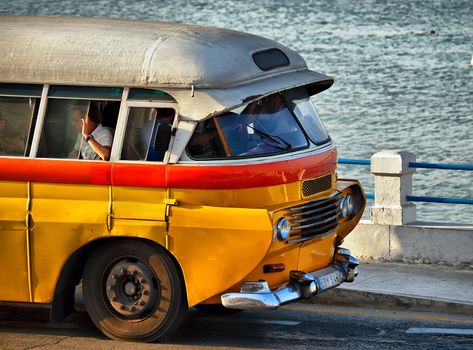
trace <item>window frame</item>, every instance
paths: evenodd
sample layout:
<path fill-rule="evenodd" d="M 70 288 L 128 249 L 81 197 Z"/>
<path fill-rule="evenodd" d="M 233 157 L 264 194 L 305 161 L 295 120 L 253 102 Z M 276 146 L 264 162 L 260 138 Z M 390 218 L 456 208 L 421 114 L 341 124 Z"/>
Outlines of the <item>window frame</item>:
<path fill-rule="evenodd" d="M 25 134 L 26 138 L 23 148 L 22 155 L 16 154 L 6 154 L 0 155 L 2 157 L 28 158 L 30 152 L 35 125 L 39 109 L 40 99 L 36 96 L 22 95 L 0 94 L 0 99 L 23 99 L 30 100 L 25 103 L 31 104 L 32 99 L 34 100 L 33 107 L 29 112 L 30 113 L 23 115 L 26 117 L 27 115 L 27 128 L 23 129 L 20 134 L 13 137 L 20 137 Z M 9 102 L 5 101 L 7 104 Z"/>
<path fill-rule="evenodd" d="M 115 131 L 114 142 L 112 145 L 110 160 L 115 162 L 137 164 L 160 164 L 168 162 L 175 138 L 172 134 L 168 149 L 162 162 L 154 161 L 141 161 L 121 159 L 121 155 L 123 147 L 125 135 L 126 133 L 130 108 L 134 107 L 143 108 L 171 108 L 175 110 L 175 115 L 172 127 L 176 131 L 179 120 L 179 107 L 177 102 L 139 101 L 141 100 L 127 100 L 129 89 L 125 87 L 124 92 L 124 97 L 121 104 L 118 118 L 117 127 Z"/>
<path fill-rule="evenodd" d="M 43 84 L 43 88 L 42 92 L 32 141 L 29 154 L 29 158 L 38 158 L 38 152 L 47 111 L 48 102 L 50 99 L 55 100 L 73 100 L 96 101 L 115 101 L 120 102 L 120 109 L 123 102 L 124 90 L 126 89 L 122 87 L 100 87 L 88 86 L 66 85 L 57 85 Z M 115 97 L 106 94 L 106 91 L 111 89 L 119 89 L 121 97 Z M 61 158 L 39 157 L 43 159 L 70 160 L 75 160 L 77 159 Z M 79 94 L 73 94 L 79 90 Z M 54 94 L 50 94 L 52 90 Z"/>
<path fill-rule="evenodd" d="M 33 146 L 34 134 L 36 133 L 37 123 L 40 116 L 41 110 L 42 98 L 44 94 L 44 84 L 27 84 L 5 83 L 0 83 L 0 96 L 5 97 L 34 98 L 36 99 L 36 103 L 32 112 L 29 124 L 27 138 L 24 153 L 23 151 L 23 156 L 7 156 L 5 157 L 26 158 L 31 157 L 31 151 Z"/>
<path fill-rule="evenodd" d="M 315 104 L 312 102 L 310 94 L 308 94 L 308 102 L 311 103 L 316 113 L 318 118 L 322 124 L 327 135 L 326 139 L 318 143 L 313 140 L 309 133 L 306 129 L 306 126 L 301 119 L 294 110 L 296 108 L 291 108 L 291 104 L 290 100 L 286 96 L 288 91 L 299 89 L 305 87 L 296 87 L 296 88 L 285 90 L 279 92 L 287 107 L 298 122 L 302 129 L 305 135 L 309 142 L 317 147 L 319 147 L 331 142 L 332 140 L 330 135 L 325 127 L 322 120 L 318 114 Z M 296 106 L 295 102 L 293 106 Z"/>

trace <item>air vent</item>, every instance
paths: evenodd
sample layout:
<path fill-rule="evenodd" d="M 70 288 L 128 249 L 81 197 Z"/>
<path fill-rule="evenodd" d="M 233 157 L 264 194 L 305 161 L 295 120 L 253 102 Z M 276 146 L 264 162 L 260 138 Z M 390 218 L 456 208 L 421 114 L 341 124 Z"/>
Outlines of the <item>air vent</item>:
<path fill-rule="evenodd" d="M 328 174 L 324 176 L 319 178 L 304 181 L 302 185 L 302 197 L 305 198 L 316 194 L 325 191 L 329 190 L 332 186 L 332 174 Z"/>
<path fill-rule="evenodd" d="M 274 48 L 257 52 L 252 55 L 253 59 L 255 63 L 260 69 L 264 71 L 268 71 L 280 67 L 287 66 L 291 63 L 288 58 L 284 52 L 279 49 Z"/>

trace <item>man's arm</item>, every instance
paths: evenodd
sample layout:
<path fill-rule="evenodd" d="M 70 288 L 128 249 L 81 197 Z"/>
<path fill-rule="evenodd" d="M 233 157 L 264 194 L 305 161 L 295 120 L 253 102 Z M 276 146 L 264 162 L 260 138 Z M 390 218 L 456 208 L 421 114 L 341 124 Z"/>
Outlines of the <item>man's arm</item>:
<path fill-rule="evenodd" d="M 108 161 L 110 157 L 111 147 L 109 146 L 104 146 L 100 144 L 100 143 L 89 135 L 89 140 L 87 141 L 89 145 L 90 145 L 97 155 L 99 155 L 102 160 Z"/>
<path fill-rule="evenodd" d="M 109 161 L 110 157 L 111 145 L 104 145 L 100 144 L 97 140 L 95 140 L 91 134 L 97 126 L 87 115 L 86 117 L 82 119 L 82 134 L 86 141 L 92 148 L 97 155 L 103 160 Z"/>

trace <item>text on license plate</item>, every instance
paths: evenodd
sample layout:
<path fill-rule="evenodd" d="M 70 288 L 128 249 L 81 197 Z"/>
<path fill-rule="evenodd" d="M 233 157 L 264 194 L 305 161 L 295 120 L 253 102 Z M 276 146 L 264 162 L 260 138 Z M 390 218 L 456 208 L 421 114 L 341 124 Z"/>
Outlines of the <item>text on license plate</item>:
<path fill-rule="evenodd" d="M 343 274 L 339 271 L 335 271 L 319 277 L 316 277 L 317 284 L 319 289 L 319 291 L 321 291 L 337 286 L 343 282 L 343 278 L 344 278 Z"/>

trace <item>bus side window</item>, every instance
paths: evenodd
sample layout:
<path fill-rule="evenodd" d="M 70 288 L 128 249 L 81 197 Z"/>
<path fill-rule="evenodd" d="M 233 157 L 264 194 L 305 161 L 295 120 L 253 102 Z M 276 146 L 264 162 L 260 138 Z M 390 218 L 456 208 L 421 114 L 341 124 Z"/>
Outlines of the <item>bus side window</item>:
<path fill-rule="evenodd" d="M 128 122 L 121 155 L 121 160 L 148 161 L 163 161 L 164 153 L 154 146 L 161 140 L 156 140 L 158 128 L 160 124 L 165 124 L 172 125 L 176 111 L 172 108 L 153 108 L 131 107 L 129 113 Z"/>
<path fill-rule="evenodd" d="M 0 156 L 28 156 L 34 124 L 36 120 L 37 110 L 39 103 L 39 99 L 27 97 L 0 97 Z"/>
<path fill-rule="evenodd" d="M 119 103 L 117 108 L 116 102 L 83 100 L 75 99 L 49 99 L 43 126 L 38 152 L 38 157 L 57 158 L 86 159 L 100 159 L 87 144 L 82 134 L 82 120 L 87 115 L 94 116 L 97 120 L 97 124 L 102 128 L 108 129 L 104 133 L 110 135 L 107 139 L 105 146 L 111 147 L 111 142 L 113 139 L 114 129 L 118 115 Z M 97 142 L 101 142 L 97 137 Z"/>
<path fill-rule="evenodd" d="M 158 131 L 160 126 L 165 127 L 163 126 L 168 125 L 170 129 L 173 123 L 175 115 L 175 110 L 172 108 L 156 108 L 156 121 L 154 124 L 153 130 L 148 148 L 148 152 L 146 158 L 147 161 L 163 161 L 165 153 L 168 148 L 170 139 L 170 130 L 167 134 L 167 137 L 162 137 L 164 136 L 163 132 L 158 138 Z"/>
<path fill-rule="evenodd" d="M 147 150 L 147 146 L 150 142 L 152 131 L 156 116 L 155 108 L 130 107 L 127 125 L 120 159 L 124 160 L 143 161 L 146 159 Z"/>
<path fill-rule="evenodd" d="M 227 155 L 228 150 L 227 150 L 218 131 L 218 127 L 215 118 L 210 118 L 198 124 L 190 141 L 187 149 L 189 156 L 196 159 L 208 159 L 225 158 Z"/>

